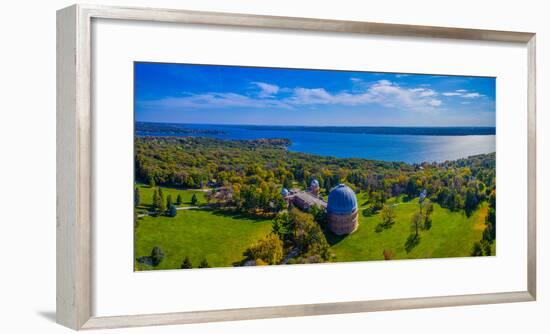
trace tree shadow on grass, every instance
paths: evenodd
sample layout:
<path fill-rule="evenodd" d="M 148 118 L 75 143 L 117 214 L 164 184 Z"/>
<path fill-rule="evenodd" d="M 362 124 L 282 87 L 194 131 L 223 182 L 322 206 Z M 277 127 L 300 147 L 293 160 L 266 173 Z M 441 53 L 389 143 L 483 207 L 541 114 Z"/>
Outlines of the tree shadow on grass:
<path fill-rule="evenodd" d="M 420 235 L 412 234 L 410 234 L 405 243 L 405 249 L 408 254 L 411 251 L 419 244 L 420 240 Z"/>
<path fill-rule="evenodd" d="M 375 230 L 376 233 L 380 233 L 384 231 L 385 230 L 390 229 L 395 223 L 395 221 L 394 221 L 390 223 L 380 223 L 376 225 Z"/>
<path fill-rule="evenodd" d="M 252 222 L 261 222 L 266 220 L 270 218 L 266 217 L 260 217 L 256 215 L 235 211 L 223 210 L 217 209 L 210 210 L 210 211 L 213 215 L 231 218 L 237 220 L 246 220 Z"/>
<path fill-rule="evenodd" d="M 336 245 L 345 239 L 348 235 L 337 235 L 329 231 L 324 231 L 324 232 L 326 239 L 330 246 L 332 246 Z"/>
<path fill-rule="evenodd" d="M 153 267 L 154 266 L 153 261 L 153 260 L 152 256 L 141 256 L 136 259 L 137 262 L 142 265 L 145 265 Z"/>

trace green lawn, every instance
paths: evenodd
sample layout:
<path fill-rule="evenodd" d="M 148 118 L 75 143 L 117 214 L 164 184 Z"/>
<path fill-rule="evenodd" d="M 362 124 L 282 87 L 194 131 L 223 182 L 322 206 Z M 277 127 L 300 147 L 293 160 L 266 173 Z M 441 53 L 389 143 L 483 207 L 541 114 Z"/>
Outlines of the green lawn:
<path fill-rule="evenodd" d="M 163 194 L 165 198 L 170 194 L 175 205 L 178 194 L 182 196 L 182 203 L 179 207 L 191 206 L 191 199 L 193 194 L 196 194 L 198 201 L 198 205 L 206 204 L 207 202 L 205 198 L 205 192 L 200 190 L 185 189 L 185 190 L 173 188 L 162 187 Z M 135 186 L 139 188 L 140 196 L 140 200 L 141 204 L 139 208 L 144 209 L 148 207 L 152 204 L 153 189 L 147 185 L 138 184 Z"/>
<path fill-rule="evenodd" d="M 148 216 L 139 220 L 139 226 L 136 231 L 135 240 L 135 258 L 150 255 L 152 248 L 159 245 L 165 254 L 164 260 L 156 267 L 139 265 L 137 269 L 179 269 L 182 261 L 185 256 L 189 257 L 194 267 L 198 266 L 200 261 L 205 257 L 212 267 L 227 267 L 243 259 L 243 252 L 251 245 L 271 232 L 271 221 L 266 219 L 254 218 L 217 212 L 205 209 L 178 210 L 177 216 L 173 218 L 161 216 L 155 217 Z"/>
<path fill-rule="evenodd" d="M 417 199 L 404 203 L 401 197 L 389 199 L 386 203 L 393 205 L 396 215 L 396 222 L 392 227 L 377 233 L 375 229 L 380 222 L 379 214 L 369 217 L 362 216 L 361 211 L 367 204 L 367 193 L 359 193 L 358 198 L 360 223 L 358 229 L 353 234 L 343 237 L 327 235 L 336 262 L 380 260 L 384 260 L 383 251 L 390 250 L 393 259 L 457 257 L 470 256 L 473 243 L 480 240 L 484 229 L 487 207 L 485 203 L 469 218 L 462 212 L 452 212 L 434 203 L 431 229 L 422 231 L 420 243 L 409 252 L 405 251 L 405 243 L 411 232 L 411 217 L 418 208 Z M 138 269 L 178 269 L 184 257 L 188 255 L 195 268 L 204 257 L 214 267 L 226 267 L 242 260 L 244 251 L 251 245 L 271 232 L 271 220 L 218 212 L 207 209 L 178 210 L 177 216 L 173 218 L 163 216 L 155 217 L 147 216 L 140 219 L 135 238 L 135 257 L 149 256 L 153 247 L 160 246 L 166 256 L 159 266 L 153 267 L 138 264 Z M 182 206 L 190 206 L 191 195 L 197 194 L 200 204 L 206 203 L 203 192 L 194 190 L 181 190 L 170 188 L 162 188 L 166 197 L 170 193 L 175 201 L 177 194 L 181 194 L 184 202 Z M 137 209 L 141 213 L 152 200 L 152 189 L 145 185 L 139 185 L 143 206 Z"/>
<path fill-rule="evenodd" d="M 418 208 L 418 200 L 408 202 L 399 202 L 394 208 L 396 215 L 396 223 L 390 228 L 377 233 L 375 229 L 381 220 L 378 214 L 370 217 L 362 217 L 360 208 L 360 220 L 358 229 L 352 234 L 343 238 L 330 235 L 328 240 L 332 245 L 331 249 L 336 256 L 335 261 L 339 262 L 344 261 L 384 260 L 383 251 L 387 248 L 392 254 L 394 259 L 423 258 L 458 257 L 470 256 L 473 243 L 480 240 L 485 226 L 484 220 L 487 213 L 486 204 L 482 205 L 471 217 L 467 217 L 463 212 L 452 212 L 435 204 L 432 216 L 432 228 L 421 232 L 421 242 L 408 253 L 405 249 L 405 243 L 411 232 L 411 217 Z M 364 197 L 359 193 L 358 201 L 361 208 L 364 204 Z M 395 202 L 395 199 L 389 202 Z"/>

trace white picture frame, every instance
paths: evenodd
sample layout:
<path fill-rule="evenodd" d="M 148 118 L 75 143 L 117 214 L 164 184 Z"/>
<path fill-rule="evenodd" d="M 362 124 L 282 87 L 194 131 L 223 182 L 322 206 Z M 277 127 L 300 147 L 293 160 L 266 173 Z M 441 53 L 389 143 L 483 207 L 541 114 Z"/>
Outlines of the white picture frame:
<path fill-rule="evenodd" d="M 499 31 L 360 22 L 202 12 L 177 10 L 74 5 L 58 11 L 57 18 L 57 255 L 57 321 L 64 326 L 75 329 L 90 329 L 191 323 L 362 312 L 465 305 L 531 301 L 536 300 L 536 144 L 535 33 Z M 92 313 L 91 217 L 92 213 L 92 112 L 91 23 L 94 18 L 107 19 L 152 21 L 185 24 L 217 25 L 245 27 L 333 32 L 428 38 L 438 38 L 518 43 L 526 46 L 528 51 L 527 132 L 528 175 L 525 175 L 528 187 L 527 246 L 527 290 L 495 293 L 416 298 L 337 302 L 329 303 L 212 310 L 185 312 L 95 317 Z"/>

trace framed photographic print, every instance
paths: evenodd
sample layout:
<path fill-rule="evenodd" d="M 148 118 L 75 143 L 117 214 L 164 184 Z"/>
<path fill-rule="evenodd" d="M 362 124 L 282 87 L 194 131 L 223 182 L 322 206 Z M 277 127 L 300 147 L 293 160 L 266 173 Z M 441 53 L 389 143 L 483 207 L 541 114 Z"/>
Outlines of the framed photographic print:
<path fill-rule="evenodd" d="M 509 302 L 531 301 L 536 299 L 535 170 L 535 33 L 528 33 L 171 10 L 73 5 L 58 12 L 58 130 L 57 322 L 74 329 L 175 324 Z"/>

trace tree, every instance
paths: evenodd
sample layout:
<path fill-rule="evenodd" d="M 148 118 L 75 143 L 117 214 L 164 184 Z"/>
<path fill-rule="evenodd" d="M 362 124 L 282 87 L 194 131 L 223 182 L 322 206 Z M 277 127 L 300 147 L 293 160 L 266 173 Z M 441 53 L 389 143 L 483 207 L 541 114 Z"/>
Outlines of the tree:
<path fill-rule="evenodd" d="M 482 247 L 480 243 L 481 242 L 475 242 L 473 245 L 471 253 L 471 256 L 483 256 L 483 252 Z"/>
<path fill-rule="evenodd" d="M 205 257 L 203 260 L 202 259 L 198 267 L 199 268 L 210 268 L 210 266 L 207 260 L 206 259 Z"/>
<path fill-rule="evenodd" d="M 369 198 L 369 204 L 370 204 L 368 208 L 370 211 L 371 215 L 376 213 L 382 209 L 385 202 L 385 197 L 381 191 L 374 191 L 370 193 Z"/>
<path fill-rule="evenodd" d="M 264 266 L 269 265 L 261 259 L 256 259 L 255 262 L 255 266 Z"/>
<path fill-rule="evenodd" d="M 265 237 L 249 248 L 246 252 L 249 258 L 255 260 L 261 259 L 264 262 L 270 265 L 278 264 L 282 261 L 283 257 L 283 243 L 277 235 L 273 233 L 271 233 Z"/>
<path fill-rule="evenodd" d="M 152 210 L 157 213 L 160 209 L 162 205 L 162 203 L 161 199 L 158 194 L 157 190 L 155 189 L 153 192 L 152 206 Z"/>
<path fill-rule="evenodd" d="M 173 204 L 172 202 L 172 198 L 171 194 L 168 194 L 166 200 L 166 209 L 167 207 L 168 211 Z"/>
<path fill-rule="evenodd" d="M 323 232 L 319 226 L 314 220 L 312 214 L 305 213 L 296 208 L 292 208 L 289 214 L 291 230 L 292 240 L 296 248 L 300 249 L 300 253 L 308 256 L 319 255 L 323 260 L 327 260 L 330 258 L 329 245 Z"/>
<path fill-rule="evenodd" d="M 134 207 L 138 207 L 140 204 L 140 195 L 139 188 L 137 187 L 135 187 L 134 192 Z"/>
<path fill-rule="evenodd" d="M 432 202 L 428 200 L 426 200 L 423 205 L 424 207 L 424 214 L 427 216 L 431 215 L 433 213 L 434 207 Z"/>
<path fill-rule="evenodd" d="M 279 212 L 274 218 L 272 224 L 272 232 L 278 235 L 281 240 L 287 240 L 291 239 L 292 230 L 291 223 L 288 212 Z"/>
<path fill-rule="evenodd" d="M 283 187 L 289 190 L 292 188 L 292 181 L 290 176 L 288 177 L 286 177 L 283 182 Z"/>
<path fill-rule="evenodd" d="M 423 227 L 425 230 L 429 230 L 430 229 L 432 225 L 431 214 L 433 213 L 434 207 L 432 202 L 428 200 L 423 204 L 424 208 L 424 223 Z"/>
<path fill-rule="evenodd" d="M 186 256 L 182 262 L 181 266 L 179 267 L 182 269 L 190 269 L 192 268 L 192 264 L 189 258 L 189 257 Z"/>
<path fill-rule="evenodd" d="M 393 208 L 392 207 L 387 205 L 383 205 L 382 209 L 380 212 L 380 216 L 382 221 L 380 225 L 381 225 L 381 227 L 385 229 L 389 228 L 395 223 L 395 219 L 396 215 Z"/>
<path fill-rule="evenodd" d="M 152 249 L 151 256 L 151 262 L 153 266 L 158 266 L 162 261 L 164 257 L 164 253 L 160 247 L 156 246 Z"/>
<path fill-rule="evenodd" d="M 181 205 L 182 203 L 182 199 L 181 194 L 178 194 L 176 201 L 176 205 Z"/>
<path fill-rule="evenodd" d="M 487 240 L 490 244 L 495 240 L 496 234 L 496 191 L 493 190 L 489 197 L 488 209 L 488 213 L 486 219 L 486 227 L 483 233 L 483 240 Z"/>
<path fill-rule="evenodd" d="M 319 206 L 315 205 L 310 208 L 309 212 L 313 217 L 315 221 L 320 227 L 325 228 L 328 224 L 328 216 L 325 209 L 319 207 Z"/>
<path fill-rule="evenodd" d="M 169 217 L 176 217 L 177 213 L 177 210 L 175 206 L 174 205 L 170 205 L 169 210 L 168 208 L 168 212 L 167 212 Z"/>
<path fill-rule="evenodd" d="M 165 212 L 166 211 L 166 207 L 163 194 L 162 188 L 159 187 L 158 190 L 158 210 L 161 214 Z"/>
<path fill-rule="evenodd" d="M 483 252 L 485 256 L 491 256 L 492 254 L 492 252 L 491 243 L 486 240 L 482 240 L 481 243 L 481 247 L 482 245 Z"/>
<path fill-rule="evenodd" d="M 191 198 L 191 203 L 194 207 L 198 202 L 198 199 L 195 193 L 194 192 Z"/>
<path fill-rule="evenodd" d="M 466 213 L 467 216 L 469 217 L 477 207 L 478 203 L 478 200 L 476 194 L 476 189 L 472 187 L 468 187 L 467 191 L 466 192 L 464 203 L 464 209 Z"/>
<path fill-rule="evenodd" d="M 419 212 L 415 212 L 411 218 L 411 226 L 415 236 L 418 237 L 419 233 L 419 228 L 423 221 L 423 217 L 421 213 Z"/>
<path fill-rule="evenodd" d="M 279 194 L 275 197 L 274 202 L 274 211 L 277 212 L 278 212 L 288 207 L 287 202 L 283 197 L 283 196 Z"/>

